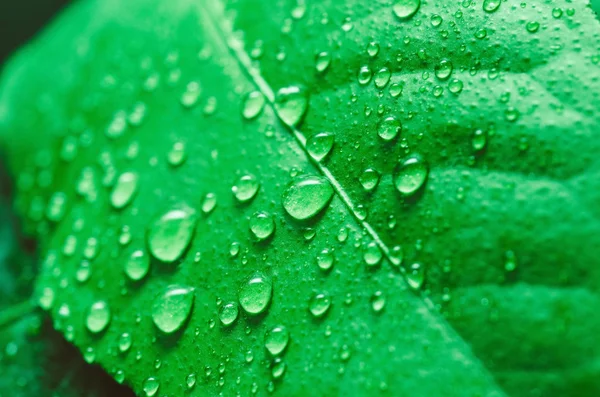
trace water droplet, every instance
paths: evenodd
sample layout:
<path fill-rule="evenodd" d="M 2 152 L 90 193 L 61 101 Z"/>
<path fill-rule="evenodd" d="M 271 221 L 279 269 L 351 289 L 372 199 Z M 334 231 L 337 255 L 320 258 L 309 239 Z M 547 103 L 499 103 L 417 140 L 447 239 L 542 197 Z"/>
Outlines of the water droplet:
<path fill-rule="evenodd" d="M 317 256 L 317 264 L 320 269 L 324 271 L 327 271 L 331 269 L 334 263 L 335 258 L 334 257 L 333 252 L 329 249 L 323 249 Z"/>
<path fill-rule="evenodd" d="M 75 277 L 77 281 L 81 283 L 85 283 L 89 278 L 91 274 L 91 269 L 90 264 L 87 260 L 83 260 L 80 264 L 75 274 Z"/>
<path fill-rule="evenodd" d="M 253 215 L 250 219 L 250 230 L 254 236 L 258 241 L 262 241 L 270 237 L 274 233 L 275 229 L 275 223 L 272 215 L 265 212 L 258 212 Z"/>
<path fill-rule="evenodd" d="M 415 15 L 418 10 L 420 6 L 420 0 L 397 0 L 393 6 L 393 11 L 397 18 L 401 20 L 405 20 L 410 19 L 414 15 Z"/>
<path fill-rule="evenodd" d="M 346 241 L 348 237 L 348 229 L 345 227 L 341 227 L 338 232 L 337 236 L 337 240 L 342 243 Z"/>
<path fill-rule="evenodd" d="M 204 214 L 208 214 L 212 212 L 216 206 L 217 202 L 216 194 L 212 193 L 207 193 L 204 197 L 204 198 L 201 205 L 201 209 Z"/>
<path fill-rule="evenodd" d="M 328 311 L 331 305 L 331 299 L 329 295 L 325 293 L 319 293 L 312 296 L 309 302 L 309 311 L 315 318 L 319 318 L 324 316 Z"/>
<path fill-rule="evenodd" d="M 67 196 L 62 192 L 56 192 L 51 196 L 46 212 L 46 216 L 50 221 L 55 222 L 59 222 L 63 217 L 66 211 Z"/>
<path fill-rule="evenodd" d="M 390 251 L 390 259 L 393 265 L 395 266 L 399 266 L 402 264 L 403 258 L 404 256 L 402 247 L 399 245 L 395 245 Z"/>
<path fill-rule="evenodd" d="M 132 339 L 131 334 L 125 332 L 120 335 L 118 343 L 118 347 L 120 352 L 125 352 L 129 350 L 132 344 Z"/>
<path fill-rule="evenodd" d="M 152 223 L 147 234 L 147 243 L 150 251 L 153 256 L 160 261 L 167 263 L 171 263 L 179 259 L 183 254 L 190 244 L 195 230 L 197 218 L 195 211 L 188 207 L 183 206 L 179 208 L 170 210 Z"/>
<path fill-rule="evenodd" d="M 143 383 L 143 390 L 146 396 L 147 397 L 151 397 L 155 396 L 158 391 L 160 384 L 157 379 L 153 377 L 148 377 Z"/>
<path fill-rule="evenodd" d="M 372 76 L 372 72 L 369 66 L 365 65 L 360 68 L 358 74 L 358 81 L 360 85 L 364 85 L 368 84 L 371 80 Z"/>
<path fill-rule="evenodd" d="M 397 137 L 399 133 L 400 133 L 402 129 L 402 125 L 400 121 L 393 116 L 389 116 L 380 122 L 377 128 L 377 132 L 380 138 L 386 141 L 390 141 Z"/>
<path fill-rule="evenodd" d="M 110 322 L 111 318 L 111 314 L 108 305 L 105 301 L 97 301 L 92 304 L 89 310 L 86 317 L 86 326 L 89 331 L 96 334 L 101 332 L 106 329 Z"/>
<path fill-rule="evenodd" d="M 219 313 L 219 318 L 222 324 L 226 327 L 234 323 L 238 316 L 239 311 L 238 304 L 234 302 L 230 302 L 225 304 L 220 308 Z"/>
<path fill-rule="evenodd" d="M 287 213 L 295 219 L 300 220 L 305 220 L 313 217 L 322 211 L 329 203 L 333 196 L 333 189 L 330 184 L 326 179 L 315 176 L 305 176 L 295 178 L 287 187 L 282 196 L 282 204 Z"/>
<path fill-rule="evenodd" d="M 91 364 L 95 362 L 96 356 L 95 350 L 91 347 L 88 347 L 84 350 L 83 355 L 84 361 L 89 364 Z"/>
<path fill-rule="evenodd" d="M 285 326 L 276 326 L 268 330 L 265 334 L 265 347 L 269 353 L 273 356 L 277 356 L 281 354 L 286 348 L 289 342 L 290 337 L 289 332 Z"/>
<path fill-rule="evenodd" d="M 391 84 L 389 89 L 390 95 L 394 98 L 396 98 L 401 95 L 403 91 L 403 87 L 402 85 L 397 83 L 392 83 L 394 84 Z"/>
<path fill-rule="evenodd" d="M 194 387 L 196 383 L 196 376 L 193 372 L 186 377 L 186 384 L 188 388 L 189 389 L 195 388 Z"/>
<path fill-rule="evenodd" d="M 482 29 L 477 29 L 474 34 L 474 37 L 478 39 L 482 39 L 486 37 L 487 37 L 487 30 L 484 28 L 480 28 Z"/>
<path fill-rule="evenodd" d="M 563 14 L 563 10 L 560 8 L 555 8 L 552 10 L 552 14 L 553 18 L 557 19 L 561 18 Z"/>
<path fill-rule="evenodd" d="M 435 14 L 431 16 L 431 22 L 432 26 L 436 27 L 440 26 L 443 21 L 443 19 L 440 15 L 436 14 Z"/>
<path fill-rule="evenodd" d="M 448 88 L 450 92 L 454 94 L 458 94 L 463 91 L 462 90 L 464 85 L 462 81 L 458 79 L 452 79 L 448 84 Z"/>
<path fill-rule="evenodd" d="M 253 91 L 248 93 L 244 99 L 242 109 L 242 114 L 245 119 L 251 120 L 257 117 L 262 111 L 264 107 L 266 101 L 264 96 L 261 92 L 257 91 Z"/>
<path fill-rule="evenodd" d="M 246 313 L 253 315 L 260 314 L 266 310 L 271 300 L 272 292 L 272 283 L 267 277 L 259 273 L 247 279 L 242 286 L 238 296 L 240 305 Z"/>
<path fill-rule="evenodd" d="M 394 175 L 394 184 L 397 190 L 404 196 L 410 196 L 414 194 L 425 185 L 429 172 L 427 163 L 418 156 L 414 156 L 409 158 L 397 166 Z"/>
<path fill-rule="evenodd" d="M 502 0 L 484 0 L 483 3 L 483 10 L 486 12 L 490 13 L 494 12 L 499 8 L 501 1 Z"/>
<path fill-rule="evenodd" d="M 475 131 L 474 132 L 471 139 L 472 147 L 476 152 L 480 152 L 484 150 L 487 144 L 487 132 L 483 130 L 479 129 Z"/>
<path fill-rule="evenodd" d="M 505 111 L 505 119 L 510 122 L 514 122 L 518 119 L 520 114 L 518 110 L 511 106 L 512 107 L 508 107 Z"/>
<path fill-rule="evenodd" d="M 379 182 L 380 178 L 380 174 L 375 169 L 369 168 L 363 171 L 359 178 L 359 181 L 365 191 L 369 192 L 376 188 Z"/>
<path fill-rule="evenodd" d="M 186 86 L 186 90 L 182 94 L 180 100 L 181 104 L 186 108 L 191 108 L 197 103 L 200 96 L 201 91 L 200 86 L 198 82 L 192 81 Z"/>
<path fill-rule="evenodd" d="M 425 274 L 424 267 L 419 263 L 413 263 L 410 267 L 406 273 L 406 276 L 408 284 L 414 291 L 420 289 L 424 281 Z"/>
<path fill-rule="evenodd" d="M 138 175 L 133 172 L 126 172 L 120 175 L 112 191 L 110 199 L 113 207 L 117 209 L 121 209 L 128 205 L 131 201 L 137 189 L 138 181 Z"/>
<path fill-rule="evenodd" d="M 301 86 L 291 86 L 282 88 L 276 94 L 274 106 L 277 113 L 283 122 L 289 126 L 294 127 L 298 126 L 301 122 L 308 108 L 308 93 L 305 87 Z"/>
<path fill-rule="evenodd" d="M 277 380 L 282 378 L 284 376 L 286 369 L 286 364 L 280 359 L 275 359 L 271 367 L 271 372 L 273 379 Z"/>
<path fill-rule="evenodd" d="M 309 154 L 314 160 L 319 161 L 323 160 L 330 152 L 332 148 L 334 142 L 334 138 L 333 134 L 327 132 L 323 132 L 312 136 L 308 139 L 306 144 L 307 150 Z"/>
<path fill-rule="evenodd" d="M 173 144 L 171 149 L 167 155 L 167 160 L 168 164 L 174 167 L 180 166 L 186 159 L 185 143 L 181 142 L 177 142 Z"/>
<path fill-rule="evenodd" d="M 517 262 L 515 253 L 510 250 L 505 252 L 505 263 L 504 267 L 507 272 L 513 272 L 517 267 Z"/>
<path fill-rule="evenodd" d="M 386 67 L 385 67 L 381 69 L 375 74 L 374 82 L 376 87 L 380 89 L 384 88 L 388 83 L 390 81 L 391 75 L 391 71 Z"/>
<path fill-rule="evenodd" d="M 161 331 L 167 334 L 173 333 L 182 328 L 186 321 L 190 316 L 194 301 L 194 288 L 174 285 L 168 287 L 165 291 L 156 296 L 152 306 L 152 319 L 157 328 Z"/>
<path fill-rule="evenodd" d="M 452 62 L 446 59 L 442 60 L 436 65 L 435 70 L 435 74 L 437 78 L 441 80 L 445 80 L 449 78 L 451 75 L 453 70 L 453 66 Z"/>
<path fill-rule="evenodd" d="M 344 362 L 349 360 L 351 356 L 351 352 L 349 347 L 347 347 L 349 346 L 345 344 L 340 348 L 340 352 L 339 357 L 341 361 L 345 361 Z"/>
<path fill-rule="evenodd" d="M 366 48 L 366 51 L 370 58 L 371 57 L 372 58 L 378 55 L 380 48 L 379 44 L 376 42 L 372 41 L 370 42 L 369 42 Z"/>
<path fill-rule="evenodd" d="M 331 55 L 327 52 L 320 52 L 316 57 L 315 64 L 315 68 L 318 73 L 323 73 L 329 68 L 331 61 Z"/>
<path fill-rule="evenodd" d="M 539 22 L 533 21 L 531 21 L 526 24 L 526 30 L 531 33 L 534 33 L 538 31 L 540 26 Z"/>
<path fill-rule="evenodd" d="M 124 269 L 125 273 L 130 280 L 134 281 L 138 281 L 144 278 L 147 274 L 149 270 L 150 263 L 149 259 L 146 255 L 145 251 L 141 250 L 135 250 L 130 256 L 127 260 L 125 264 Z"/>
<path fill-rule="evenodd" d="M 382 251 L 376 243 L 373 241 L 367 244 L 364 248 L 363 258 L 365 262 L 369 267 L 373 267 L 378 265 L 381 261 L 383 257 Z"/>
<path fill-rule="evenodd" d="M 384 308 L 386 303 L 385 298 L 382 292 L 380 291 L 376 291 L 372 296 L 370 300 L 371 306 L 373 310 L 377 313 L 381 312 Z"/>
<path fill-rule="evenodd" d="M 232 188 L 232 191 L 235 197 L 240 203 L 244 203 L 249 201 L 255 197 L 258 191 L 260 185 L 256 177 L 253 175 L 248 174 L 243 176 L 236 182 Z"/>
<path fill-rule="evenodd" d="M 38 301 L 39 304 L 42 309 L 47 311 L 51 309 L 53 305 L 54 301 L 55 294 L 53 289 L 49 287 L 44 287 L 41 291 Z"/>

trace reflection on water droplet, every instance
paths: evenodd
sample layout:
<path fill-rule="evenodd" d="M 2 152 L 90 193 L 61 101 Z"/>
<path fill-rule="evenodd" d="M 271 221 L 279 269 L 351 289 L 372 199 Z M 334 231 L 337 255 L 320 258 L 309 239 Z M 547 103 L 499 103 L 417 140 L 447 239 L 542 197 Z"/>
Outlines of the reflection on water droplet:
<path fill-rule="evenodd" d="M 152 319 L 157 328 L 161 331 L 167 334 L 173 333 L 182 328 L 186 321 L 190 316 L 194 301 L 194 288 L 174 285 L 167 288 L 167 289 L 156 296 L 152 306 Z"/>
<path fill-rule="evenodd" d="M 260 314 L 266 310 L 271 300 L 272 292 L 272 283 L 267 277 L 262 274 L 258 273 L 245 281 L 241 287 L 238 296 L 239 303 L 244 311 L 249 314 L 254 315 Z"/>
<path fill-rule="evenodd" d="M 150 225 L 147 235 L 147 243 L 150 251 L 153 256 L 160 261 L 167 263 L 171 263 L 179 259 L 188 247 L 192 239 L 195 230 L 197 218 L 196 212 L 192 209 L 186 206 L 180 206 L 182 207 L 170 210 L 164 214 Z"/>
<path fill-rule="evenodd" d="M 287 187 L 282 196 L 282 204 L 287 213 L 295 219 L 300 220 L 310 219 L 326 208 L 333 196 L 333 189 L 330 184 L 326 179 L 315 176 L 304 176 L 295 178 Z"/>

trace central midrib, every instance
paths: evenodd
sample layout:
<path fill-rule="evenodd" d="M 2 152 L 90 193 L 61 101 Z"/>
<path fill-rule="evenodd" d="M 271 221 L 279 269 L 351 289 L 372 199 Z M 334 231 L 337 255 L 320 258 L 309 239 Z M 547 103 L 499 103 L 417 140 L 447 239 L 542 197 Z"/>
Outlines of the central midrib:
<path fill-rule="evenodd" d="M 340 198 L 359 225 L 361 225 L 382 251 L 388 261 L 393 262 L 389 247 L 385 244 L 371 224 L 365 220 L 361 220 L 350 197 L 344 190 L 333 174 L 326 166 L 315 160 L 309 155 L 306 146 L 306 138 L 298 129 L 284 122 L 277 111 L 275 104 L 275 93 L 257 69 L 252 66 L 252 60 L 245 51 L 242 43 L 231 34 L 227 33 L 225 28 L 218 23 L 217 17 L 220 13 L 214 7 L 220 2 L 216 0 L 201 0 L 200 5 L 209 22 L 207 28 L 214 31 L 217 37 L 226 45 L 234 59 L 238 62 L 242 71 L 250 81 L 265 97 L 269 105 L 282 124 L 289 130 L 304 152 L 310 163 L 320 171 L 330 182 L 335 192 Z M 417 293 L 427 308 L 427 314 L 434 322 L 438 324 L 447 338 L 461 344 L 464 351 L 468 351 L 471 359 L 478 364 L 490 379 L 494 378 L 477 357 L 473 355 L 469 345 L 444 318 L 435 313 L 435 305 L 431 299 L 423 294 Z M 413 291 L 407 285 L 405 268 L 400 267 L 407 289 Z M 500 392 L 504 394 L 501 388 L 492 380 Z"/>

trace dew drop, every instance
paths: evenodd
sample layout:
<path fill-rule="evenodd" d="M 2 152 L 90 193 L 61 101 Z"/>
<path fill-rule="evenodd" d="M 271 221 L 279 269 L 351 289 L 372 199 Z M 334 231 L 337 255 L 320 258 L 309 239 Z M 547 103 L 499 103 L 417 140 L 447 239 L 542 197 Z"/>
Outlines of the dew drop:
<path fill-rule="evenodd" d="M 130 348 L 132 344 L 132 335 L 126 332 L 120 335 L 118 343 L 118 347 L 120 352 L 127 352 Z"/>
<path fill-rule="evenodd" d="M 284 375 L 287 367 L 285 363 L 280 359 L 275 359 L 271 367 L 271 374 L 274 380 L 276 380 L 281 379 Z"/>
<path fill-rule="evenodd" d="M 147 243 L 150 251 L 153 256 L 160 261 L 167 263 L 171 263 L 181 258 L 187 248 L 190 244 L 195 230 L 197 218 L 196 212 L 192 209 L 182 205 L 180 208 L 170 210 L 152 223 L 147 234 Z"/>
<path fill-rule="evenodd" d="M 369 66 L 365 65 L 360 68 L 358 74 L 358 81 L 360 85 L 365 85 L 369 83 L 371 81 L 372 77 L 372 72 Z"/>
<path fill-rule="evenodd" d="M 402 129 L 402 125 L 400 121 L 393 116 L 389 116 L 380 122 L 377 128 L 377 133 L 379 137 L 386 141 L 390 141 L 397 137 L 399 133 L 400 133 Z"/>
<path fill-rule="evenodd" d="M 238 179 L 232 188 L 232 191 L 235 197 L 240 203 L 244 203 L 249 201 L 255 197 L 258 191 L 260 185 L 257 179 L 254 175 L 247 174 Z"/>
<path fill-rule="evenodd" d="M 216 206 L 217 204 L 217 199 L 215 194 L 213 193 L 207 193 L 204 197 L 201 205 L 201 209 L 204 214 L 208 214 L 212 212 Z"/>
<path fill-rule="evenodd" d="M 243 101 L 242 110 L 242 115 L 246 120 L 251 120 L 257 117 L 262 111 L 264 107 L 266 101 L 264 96 L 261 92 L 257 91 L 252 91 L 246 95 Z"/>
<path fill-rule="evenodd" d="M 128 278 L 133 281 L 138 281 L 144 278 L 147 274 L 149 270 L 150 263 L 149 259 L 146 254 L 144 250 L 135 250 L 129 257 L 125 262 L 124 271 Z"/>
<path fill-rule="evenodd" d="M 331 63 L 331 55 L 327 52 L 321 52 L 316 56 L 315 63 L 315 70 L 319 73 L 324 73 L 329 67 Z"/>
<path fill-rule="evenodd" d="M 325 293 L 319 293 L 312 296 L 309 302 L 309 311 L 315 318 L 319 318 L 324 316 L 328 311 L 331 305 L 331 299 L 329 295 Z"/>
<path fill-rule="evenodd" d="M 443 19 L 440 15 L 436 14 L 435 14 L 431 16 L 431 22 L 432 26 L 436 27 L 440 26 L 443 21 Z"/>
<path fill-rule="evenodd" d="M 196 383 L 196 376 L 193 372 L 186 377 L 186 384 L 188 389 L 193 389 Z"/>
<path fill-rule="evenodd" d="M 258 241 L 262 241 L 267 239 L 274 233 L 275 229 L 275 222 L 272 215 L 265 212 L 258 212 L 253 215 L 250 219 L 249 227 L 251 232 Z"/>
<path fill-rule="evenodd" d="M 96 334 L 101 332 L 106 329 L 109 324 L 111 319 L 111 315 L 110 310 L 108 304 L 104 301 L 95 301 L 92 305 L 88 311 L 86 318 L 86 326 L 88 330 L 92 333 Z"/>
<path fill-rule="evenodd" d="M 445 80 L 449 78 L 451 75 L 453 70 L 453 66 L 452 62 L 446 59 L 442 60 L 436 65 L 435 70 L 435 74 L 437 78 L 441 80 Z"/>
<path fill-rule="evenodd" d="M 227 327 L 234 323 L 238 316 L 239 310 L 237 302 L 230 302 L 225 304 L 220 308 L 219 313 L 219 319 L 223 326 Z"/>
<path fill-rule="evenodd" d="M 397 0 L 393 6 L 393 11 L 396 17 L 401 20 L 405 20 L 409 19 L 416 14 L 420 6 L 420 0 Z"/>
<path fill-rule="evenodd" d="M 277 113 L 283 122 L 289 126 L 294 127 L 298 126 L 301 122 L 308 108 L 308 93 L 305 87 L 301 86 L 290 86 L 279 89 L 276 95 L 274 106 Z"/>
<path fill-rule="evenodd" d="M 323 249 L 317 256 L 316 261 L 317 259 L 317 264 L 320 269 L 324 271 L 328 271 L 332 268 L 335 259 L 333 253 L 330 249 Z"/>
<path fill-rule="evenodd" d="M 282 204 L 287 213 L 295 219 L 300 220 L 310 219 L 325 209 L 329 203 L 333 196 L 333 189 L 330 184 L 326 179 L 315 176 L 304 176 L 295 178 L 287 187 L 282 196 Z"/>
<path fill-rule="evenodd" d="M 155 396 L 158 391 L 160 384 L 157 379 L 153 377 L 149 377 L 143 382 L 143 386 L 142 387 L 146 397 L 151 397 Z"/>
<path fill-rule="evenodd" d="M 487 143 L 487 132 L 480 129 L 478 129 L 474 131 L 474 132 L 471 139 L 472 147 L 474 151 L 479 152 L 483 151 L 486 147 Z"/>
<path fill-rule="evenodd" d="M 330 152 L 333 146 L 334 140 L 334 135 L 328 132 L 323 132 L 312 136 L 308 139 L 306 144 L 307 150 L 309 154 L 314 160 L 319 161 L 323 160 Z"/>
<path fill-rule="evenodd" d="M 483 3 L 483 9 L 485 12 L 492 13 L 496 11 L 499 8 L 501 0 L 484 0 Z"/>
<path fill-rule="evenodd" d="M 41 292 L 38 299 L 38 303 L 39 305 L 42 309 L 47 311 L 51 309 L 53 305 L 54 301 L 55 294 L 53 289 L 49 287 L 44 287 Z"/>
<path fill-rule="evenodd" d="M 110 200 L 113 207 L 117 209 L 121 209 L 128 205 L 131 201 L 136 192 L 138 183 L 138 175 L 133 172 L 125 172 L 119 176 L 110 196 Z"/>
<path fill-rule="evenodd" d="M 201 91 L 200 86 L 198 82 L 193 81 L 186 86 L 186 90 L 182 94 L 180 100 L 181 104 L 186 108 L 191 108 L 197 103 L 200 96 Z"/>
<path fill-rule="evenodd" d="M 171 334 L 182 328 L 187 320 L 190 316 L 194 301 L 194 288 L 176 285 L 171 285 L 164 291 L 156 296 L 152 306 L 152 319 L 156 327 L 165 334 Z"/>
<path fill-rule="evenodd" d="M 382 311 L 384 309 L 385 305 L 386 302 L 385 297 L 381 291 L 376 291 L 372 296 L 370 300 L 371 306 L 374 312 L 378 313 Z"/>
<path fill-rule="evenodd" d="M 251 315 L 258 315 L 266 310 L 271 300 L 272 292 L 272 283 L 267 277 L 262 274 L 258 273 L 245 281 L 239 291 L 238 298 L 240 305 L 245 312 Z"/>
<path fill-rule="evenodd" d="M 363 258 L 368 267 L 372 267 L 377 266 L 381 261 L 383 257 L 382 251 L 376 243 L 375 241 L 370 242 L 364 247 Z"/>
<path fill-rule="evenodd" d="M 172 147 L 167 154 L 167 161 L 170 166 L 175 167 L 179 166 L 184 163 L 186 159 L 186 155 L 185 144 L 182 142 L 175 142 Z"/>
<path fill-rule="evenodd" d="M 359 178 L 359 182 L 365 191 L 369 192 L 375 189 L 379 183 L 380 178 L 380 174 L 376 170 L 372 168 L 368 168 L 363 171 Z"/>
<path fill-rule="evenodd" d="M 452 79 L 448 84 L 448 88 L 451 93 L 455 94 L 459 94 L 463 89 L 464 85 L 462 81 L 458 79 Z"/>
<path fill-rule="evenodd" d="M 273 356 L 277 356 L 281 354 L 286 348 L 289 342 L 290 337 L 289 332 L 285 326 L 275 326 L 266 332 L 264 341 L 265 347 L 269 353 Z"/>
<path fill-rule="evenodd" d="M 413 290 L 417 290 L 421 288 L 422 284 L 423 284 L 425 275 L 424 268 L 420 263 L 413 263 L 410 267 L 406 273 L 406 276 L 409 287 L 413 289 Z"/>
<path fill-rule="evenodd" d="M 540 26 L 539 22 L 533 21 L 531 21 L 526 24 L 526 30 L 530 33 L 534 33 L 538 31 Z"/>
<path fill-rule="evenodd" d="M 374 81 L 375 85 L 378 89 L 382 89 L 383 88 L 387 85 L 390 80 L 391 76 L 391 72 L 387 67 L 383 67 L 385 68 L 380 69 L 375 75 Z"/>
<path fill-rule="evenodd" d="M 367 44 L 366 51 L 370 58 L 371 57 L 372 58 L 378 55 L 380 48 L 379 44 L 376 42 L 372 41 Z"/>
<path fill-rule="evenodd" d="M 404 196 L 410 196 L 414 194 L 425 185 L 429 173 L 428 164 L 418 156 L 414 156 L 409 158 L 397 166 L 394 175 L 394 184 L 397 190 Z"/>

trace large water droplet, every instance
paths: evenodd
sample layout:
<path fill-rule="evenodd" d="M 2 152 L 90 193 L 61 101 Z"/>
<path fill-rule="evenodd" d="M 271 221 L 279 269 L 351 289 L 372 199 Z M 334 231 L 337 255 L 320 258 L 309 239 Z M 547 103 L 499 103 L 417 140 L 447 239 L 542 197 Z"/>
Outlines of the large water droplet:
<path fill-rule="evenodd" d="M 369 192 L 376 188 L 380 179 L 380 175 L 375 169 L 369 168 L 364 170 L 359 178 L 359 181 L 365 191 Z"/>
<path fill-rule="evenodd" d="M 287 187 L 282 196 L 282 203 L 284 208 L 289 215 L 298 220 L 305 220 L 313 217 L 322 211 L 329 203 L 333 196 L 333 189 L 330 184 L 326 179 L 315 176 L 304 176 L 295 178 L 289 186 Z"/>
<path fill-rule="evenodd" d="M 334 263 L 335 258 L 334 257 L 333 252 L 329 249 L 323 249 L 317 256 L 317 264 L 320 269 L 324 271 L 327 271 L 331 269 Z"/>
<path fill-rule="evenodd" d="M 291 86 L 282 88 L 277 92 L 274 105 L 278 115 L 284 123 L 292 127 L 298 126 L 301 122 L 308 108 L 308 93 L 305 87 L 301 86 Z"/>
<path fill-rule="evenodd" d="M 137 189 L 138 179 L 138 175 L 133 172 L 125 172 L 119 176 L 118 180 L 114 187 L 110 198 L 112 206 L 117 209 L 120 209 L 124 207 L 129 204 Z"/>
<path fill-rule="evenodd" d="M 306 144 L 307 150 L 309 154 L 314 160 L 319 161 L 323 160 L 330 152 L 332 148 L 334 142 L 334 138 L 333 134 L 327 132 L 323 132 L 312 136 L 308 140 Z"/>
<path fill-rule="evenodd" d="M 257 179 L 254 175 L 247 174 L 238 179 L 232 188 L 232 191 L 235 197 L 240 203 L 244 203 L 249 201 L 254 198 L 258 191 L 260 185 Z"/>
<path fill-rule="evenodd" d="M 260 241 L 264 240 L 268 238 L 274 233 L 275 229 L 275 223 L 273 217 L 269 214 L 265 212 L 258 212 L 253 215 L 250 219 L 250 230 L 256 239 Z"/>
<path fill-rule="evenodd" d="M 383 257 L 382 251 L 376 243 L 373 241 L 369 243 L 364 247 L 363 259 L 368 266 L 372 267 L 378 265 L 381 261 Z"/>
<path fill-rule="evenodd" d="M 402 163 L 398 165 L 394 173 L 394 183 L 398 191 L 405 196 L 410 196 L 414 194 L 423 187 L 426 182 L 429 173 L 428 166 L 425 161 L 418 156 L 414 156 L 409 158 Z"/>
<path fill-rule="evenodd" d="M 390 141 L 397 137 L 400 132 L 401 132 L 402 128 L 401 122 L 391 115 L 390 117 L 387 117 L 378 124 L 377 131 L 379 137 L 386 141 Z"/>
<path fill-rule="evenodd" d="M 290 339 L 289 332 L 285 326 L 275 326 L 266 332 L 265 337 L 265 347 L 269 353 L 273 356 L 277 356 L 281 354 L 286 348 Z"/>
<path fill-rule="evenodd" d="M 325 293 L 319 293 L 312 296 L 309 302 L 309 311 L 315 318 L 319 318 L 324 316 L 328 311 L 331 305 L 331 299 L 329 295 Z"/>
<path fill-rule="evenodd" d="M 111 319 L 111 315 L 110 310 L 108 304 L 104 301 L 97 301 L 92 304 L 89 310 L 86 317 L 86 326 L 89 331 L 93 333 L 99 333 L 106 329 L 109 324 Z"/>
<path fill-rule="evenodd" d="M 486 12 L 490 13 L 494 12 L 499 8 L 501 1 L 502 0 L 484 0 L 483 3 L 483 10 Z"/>
<path fill-rule="evenodd" d="M 179 259 L 188 247 L 192 239 L 195 230 L 197 218 L 196 212 L 192 209 L 188 207 L 182 206 L 182 207 L 170 210 L 152 223 L 147 234 L 147 243 L 150 251 L 155 258 L 166 263 L 171 263 Z"/>
<path fill-rule="evenodd" d="M 453 66 L 452 62 L 446 59 L 444 59 L 439 62 L 435 67 L 435 74 L 437 78 L 441 80 L 445 80 L 449 78 L 451 75 L 453 70 Z"/>
<path fill-rule="evenodd" d="M 260 114 L 264 107 L 266 101 L 264 95 L 258 91 L 253 91 L 248 93 L 244 99 L 242 110 L 242 114 L 245 119 L 250 120 L 256 118 Z"/>
<path fill-rule="evenodd" d="M 262 274 L 258 273 L 245 281 L 241 287 L 238 296 L 240 305 L 246 313 L 253 315 L 260 314 L 266 310 L 271 300 L 272 292 L 272 283 L 267 277 Z"/>
<path fill-rule="evenodd" d="M 152 308 L 152 319 L 157 328 L 161 331 L 167 334 L 173 333 L 182 328 L 186 321 L 190 316 L 194 301 L 194 288 L 174 285 L 168 287 L 165 291 L 156 296 Z"/>
<path fill-rule="evenodd" d="M 151 397 L 155 396 L 158 391 L 160 384 L 158 380 L 157 379 L 153 377 L 148 377 L 144 382 L 142 387 L 146 397 Z"/>
<path fill-rule="evenodd" d="M 412 17 L 418 10 L 420 6 L 420 0 L 397 0 L 393 6 L 393 11 L 397 18 L 401 20 L 406 20 Z"/>

